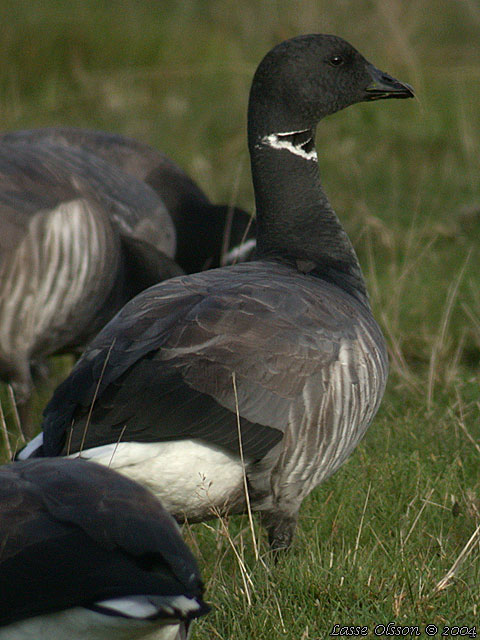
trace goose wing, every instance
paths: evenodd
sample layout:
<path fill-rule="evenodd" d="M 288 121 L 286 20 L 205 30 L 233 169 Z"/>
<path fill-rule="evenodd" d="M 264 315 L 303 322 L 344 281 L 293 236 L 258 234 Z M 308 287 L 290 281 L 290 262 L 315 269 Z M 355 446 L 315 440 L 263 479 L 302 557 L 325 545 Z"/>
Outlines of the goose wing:
<path fill-rule="evenodd" d="M 356 314 L 346 298 L 340 305 L 335 300 L 339 289 L 320 281 L 312 283 L 310 278 L 279 264 L 254 262 L 171 280 L 151 288 L 127 304 L 89 346 L 69 377 L 56 391 L 45 412 L 44 429 L 44 453 L 51 456 L 67 450 L 67 432 L 73 424 L 73 431 L 68 436 L 70 451 L 118 441 L 156 441 L 189 438 L 199 438 L 237 453 L 239 448 L 236 410 L 238 406 L 244 453 L 252 459 L 261 459 L 282 437 L 290 420 L 292 407 L 300 402 L 307 380 L 317 375 L 320 395 L 322 380 L 327 387 L 331 364 L 336 362 L 341 344 L 356 339 L 352 320 Z"/>

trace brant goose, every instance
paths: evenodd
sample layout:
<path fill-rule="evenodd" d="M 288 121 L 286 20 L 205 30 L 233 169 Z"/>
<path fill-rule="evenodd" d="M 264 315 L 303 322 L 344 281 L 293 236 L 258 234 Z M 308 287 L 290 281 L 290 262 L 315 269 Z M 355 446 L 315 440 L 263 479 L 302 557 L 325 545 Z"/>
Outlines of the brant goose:
<path fill-rule="evenodd" d="M 248 138 L 257 210 L 258 260 L 170 280 L 149 289 L 128 303 L 91 343 L 68 378 L 57 389 L 44 414 L 44 435 L 31 442 L 20 456 L 80 454 L 110 465 L 153 489 L 177 519 L 201 520 L 222 512 L 239 513 L 247 509 L 245 487 L 253 510 L 259 512 L 274 550 L 290 545 L 303 497 L 340 467 L 365 433 L 381 402 L 387 375 L 387 353 L 384 339 L 373 317 L 358 259 L 320 184 L 314 140 L 315 126 L 320 119 L 352 104 L 382 98 L 412 98 L 412 89 L 377 69 L 347 42 L 332 35 L 305 35 L 288 40 L 272 49 L 260 64 L 253 79 L 248 110 Z"/>
<path fill-rule="evenodd" d="M 90 462 L 56 458 L 13 463 L 0 468 L 0 640 L 79 640 L 85 638 L 91 640 L 140 638 L 158 629 L 158 640 L 185 640 L 190 620 L 207 612 L 208 608 L 202 599 L 203 589 L 195 559 L 180 537 L 177 524 L 152 494 L 137 484 L 115 472 Z"/>
<path fill-rule="evenodd" d="M 10 143 L 61 144 L 86 150 L 98 156 L 152 187 L 162 199 L 174 223 L 177 234 L 177 244 L 175 259 L 185 272 L 192 273 L 220 266 L 225 263 L 223 254 L 227 254 L 226 260 L 237 261 L 245 258 L 236 246 L 240 245 L 246 236 L 251 240 L 241 248 L 248 258 L 253 249 L 255 221 L 246 212 L 239 208 L 212 204 L 206 195 L 183 170 L 164 154 L 145 144 L 119 134 L 67 127 L 50 127 L 37 129 L 9 132 L 2 135 L 0 140 Z M 226 251 L 233 246 L 231 255 Z"/>
<path fill-rule="evenodd" d="M 151 188 L 88 152 L 50 143 L 28 144 L 0 142 L 0 378 L 12 384 L 23 421 L 28 417 L 28 402 L 32 389 L 32 367 L 54 353 L 74 350 L 84 346 L 125 303 L 146 287 L 183 272 L 172 259 L 175 251 L 175 230 L 171 219 L 162 202 Z"/>

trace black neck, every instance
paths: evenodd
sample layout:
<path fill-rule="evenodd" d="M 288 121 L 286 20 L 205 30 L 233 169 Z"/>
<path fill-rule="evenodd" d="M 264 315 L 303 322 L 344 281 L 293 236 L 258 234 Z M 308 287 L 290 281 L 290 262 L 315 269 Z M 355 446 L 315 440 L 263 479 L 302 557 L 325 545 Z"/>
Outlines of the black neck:
<path fill-rule="evenodd" d="M 265 134 L 249 126 L 249 141 L 253 182 L 255 193 L 257 217 L 257 253 L 259 257 L 275 259 L 290 263 L 299 269 L 330 281 L 367 303 L 368 299 L 364 280 L 356 254 L 346 233 L 331 206 L 321 186 L 316 158 L 313 129 L 277 131 Z"/>

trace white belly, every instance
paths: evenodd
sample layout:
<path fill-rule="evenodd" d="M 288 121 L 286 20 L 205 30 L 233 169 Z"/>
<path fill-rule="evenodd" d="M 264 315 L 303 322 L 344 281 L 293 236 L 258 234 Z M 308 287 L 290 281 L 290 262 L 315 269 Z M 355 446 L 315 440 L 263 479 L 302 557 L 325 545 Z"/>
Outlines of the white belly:
<path fill-rule="evenodd" d="M 113 638 L 117 640 L 131 640 L 149 637 L 159 640 L 175 640 L 182 637 L 178 623 L 165 626 L 163 622 L 152 622 L 105 615 L 79 607 L 75 607 L 60 612 L 39 616 L 25 620 L 0 628 L 0 640 L 107 640 Z M 155 635 L 150 636 L 154 631 Z"/>
<path fill-rule="evenodd" d="M 105 445 L 82 451 L 81 456 L 112 468 L 152 490 L 169 512 L 179 516 L 184 514 L 190 519 L 202 519 L 214 509 L 223 512 L 232 500 L 238 501 L 239 496 L 243 502 L 243 468 L 239 458 L 194 440 L 167 442 L 143 443 L 130 442 Z M 78 452 L 70 457 L 78 457 Z"/>

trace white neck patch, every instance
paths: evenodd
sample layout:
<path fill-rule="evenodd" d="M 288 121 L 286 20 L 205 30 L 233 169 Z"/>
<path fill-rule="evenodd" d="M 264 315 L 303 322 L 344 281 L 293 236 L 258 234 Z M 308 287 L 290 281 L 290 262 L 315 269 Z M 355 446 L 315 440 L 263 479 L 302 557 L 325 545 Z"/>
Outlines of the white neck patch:
<path fill-rule="evenodd" d="M 261 142 L 277 150 L 286 150 L 306 160 L 310 160 L 316 162 L 318 161 L 316 150 L 314 146 L 307 151 L 304 147 L 309 147 L 312 141 L 310 137 L 303 141 L 296 144 L 293 141 L 295 135 L 298 134 L 307 133 L 308 129 L 304 131 L 280 132 L 267 135 L 262 138 Z"/>

